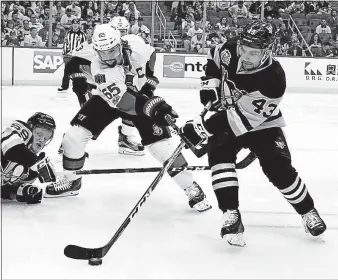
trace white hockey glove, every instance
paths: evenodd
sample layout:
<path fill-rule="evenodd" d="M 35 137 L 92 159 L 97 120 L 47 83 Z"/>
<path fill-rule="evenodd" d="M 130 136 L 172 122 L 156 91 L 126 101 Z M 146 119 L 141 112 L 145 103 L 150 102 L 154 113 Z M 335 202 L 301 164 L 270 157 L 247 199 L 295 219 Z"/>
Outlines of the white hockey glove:
<path fill-rule="evenodd" d="M 29 184 L 24 184 L 20 186 L 19 187 L 17 191 L 16 200 L 19 202 L 25 202 L 28 204 L 34 204 L 41 203 L 43 192 L 44 191 L 40 188 L 36 186 Z"/>
<path fill-rule="evenodd" d="M 192 144 L 196 146 L 212 135 L 212 134 L 208 132 L 205 126 L 205 123 L 201 116 L 197 116 L 194 120 L 187 121 L 185 125 L 180 129 L 182 133 Z"/>
<path fill-rule="evenodd" d="M 205 106 L 210 100 L 212 104 L 211 110 L 216 111 L 221 105 L 221 82 L 218 78 L 213 78 L 201 77 L 202 83 L 201 81 L 200 99 L 201 103 Z"/>
<path fill-rule="evenodd" d="M 42 183 L 51 182 L 55 182 L 56 180 L 56 178 L 54 168 L 48 157 L 46 157 L 44 152 L 43 152 L 39 154 L 39 158 L 37 162 L 31 167 L 32 170 L 38 173 L 38 177 L 40 182 Z"/>

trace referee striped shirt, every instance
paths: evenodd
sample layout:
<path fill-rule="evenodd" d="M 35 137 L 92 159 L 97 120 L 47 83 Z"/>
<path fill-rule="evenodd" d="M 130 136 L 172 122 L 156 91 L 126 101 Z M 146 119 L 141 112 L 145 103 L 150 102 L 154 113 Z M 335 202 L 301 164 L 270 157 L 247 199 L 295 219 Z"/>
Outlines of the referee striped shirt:
<path fill-rule="evenodd" d="M 63 53 L 64 55 L 67 54 L 72 51 L 77 49 L 86 41 L 86 37 L 85 33 L 79 30 L 75 32 L 72 30 L 70 30 L 66 32 L 63 48 Z"/>

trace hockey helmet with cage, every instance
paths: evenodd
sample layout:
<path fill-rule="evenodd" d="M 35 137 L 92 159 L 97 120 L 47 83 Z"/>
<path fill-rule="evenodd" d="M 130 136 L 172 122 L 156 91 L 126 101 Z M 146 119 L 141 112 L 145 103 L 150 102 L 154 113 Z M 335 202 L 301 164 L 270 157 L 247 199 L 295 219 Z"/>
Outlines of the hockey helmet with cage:
<path fill-rule="evenodd" d="M 240 44 L 253 48 L 263 49 L 267 49 L 271 47 L 275 39 L 276 29 L 276 28 L 273 24 L 265 22 L 259 21 L 254 21 L 245 26 L 240 36 Z"/>
<path fill-rule="evenodd" d="M 103 24 L 101 25 L 97 25 L 94 31 L 92 38 L 93 47 L 97 54 L 100 60 L 107 65 L 113 68 L 117 63 L 121 63 L 122 59 L 122 48 L 120 32 L 114 29 L 108 24 Z"/>
<path fill-rule="evenodd" d="M 130 26 L 129 22 L 125 17 L 119 16 L 115 16 L 110 22 L 112 28 L 113 28 L 120 31 L 121 32 L 121 36 L 127 35 L 129 32 Z"/>

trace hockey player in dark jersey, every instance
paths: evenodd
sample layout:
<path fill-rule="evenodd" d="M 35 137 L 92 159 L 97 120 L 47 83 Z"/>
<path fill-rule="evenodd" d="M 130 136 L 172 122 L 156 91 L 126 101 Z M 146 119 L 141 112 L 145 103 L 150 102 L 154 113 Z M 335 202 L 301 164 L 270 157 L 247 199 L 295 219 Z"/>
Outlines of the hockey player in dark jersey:
<path fill-rule="evenodd" d="M 281 65 L 271 57 L 271 47 L 274 40 L 275 31 L 272 24 L 260 22 L 253 22 L 246 26 L 239 38 L 217 46 L 209 51 L 205 75 L 202 79 L 200 95 L 202 104 L 212 103 L 212 110 L 216 112 L 207 120 L 198 117 L 182 126 L 182 132 L 195 144 L 207 138 L 209 143 L 208 158 L 212 173 L 212 185 L 218 201 L 219 207 L 223 212 L 224 221 L 221 230 L 221 236 L 233 245 L 244 246 L 243 234 L 244 230 L 241 217 L 238 194 L 239 186 L 235 166 L 236 157 L 241 148 L 248 148 L 256 154 L 264 173 L 270 181 L 276 187 L 295 210 L 302 217 L 305 230 L 314 236 L 320 235 L 326 230 L 326 226 L 314 206 L 314 202 L 305 184 L 291 163 L 291 155 L 281 127 L 286 126 L 279 108 L 279 104 L 285 92 L 286 84 L 285 75 Z"/>
<path fill-rule="evenodd" d="M 32 184 L 38 177 L 41 183 L 56 181 L 53 167 L 48 157 L 46 157 L 44 152 L 41 152 L 44 147 L 50 143 L 53 137 L 55 128 L 56 128 L 54 119 L 50 116 L 46 114 L 38 112 L 29 118 L 27 123 L 19 120 L 14 121 L 11 125 L 5 128 L 2 133 L 1 144 L 1 198 L 6 199 L 15 200 L 32 204 L 41 202 L 43 190 L 39 187 Z"/>

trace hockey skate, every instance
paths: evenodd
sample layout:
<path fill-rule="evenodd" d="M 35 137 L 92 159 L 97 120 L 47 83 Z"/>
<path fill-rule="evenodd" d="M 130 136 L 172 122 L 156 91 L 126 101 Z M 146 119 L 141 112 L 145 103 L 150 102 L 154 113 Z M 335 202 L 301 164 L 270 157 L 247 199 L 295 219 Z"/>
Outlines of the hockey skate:
<path fill-rule="evenodd" d="M 305 228 L 305 232 L 310 234 L 313 236 L 320 236 L 320 237 L 324 242 L 322 234 L 324 233 L 326 229 L 326 225 L 319 215 L 316 209 L 314 208 L 307 213 L 303 215 L 302 215 L 304 230 Z"/>
<path fill-rule="evenodd" d="M 235 210 L 229 210 L 223 214 L 223 224 L 221 230 L 221 236 L 222 238 L 226 237 L 227 241 L 230 245 L 241 247 L 244 247 L 246 244 L 243 237 L 244 227 L 241 219 L 241 215 L 238 209 L 233 209 Z"/>
<path fill-rule="evenodd" d="M 78 195 L 80 189 L 82 184 L 82 178 L 79 178 L 75 180 L 68 180 L 66 176 L 62 176 L 61 179 L 48 185 L 47 185 L 44 196 L 46 198 L 53 198 L 58 197 L 73 196 Z"/>
<path fill-rule="evenodd" d="M 203 212 L 208 210 L 212 208 L 212 207 L 208 202 L 205 194 L 199 185 L 195 182 L 193 182 L 193 184 L 185 190 L 185 192 L 188 197 L 189 201 L 189 205 L 190 207 L 195 209 L 199 212 Z"/>
<path fill-rule="evenodd" d="M 65 89 L 61 87 L 57 89 L 58 94 L 59 93 L 63 93 L 68 91 L 68 89 Z"/>
<path fill-rule="evenodd" d="M 144 150 L 144 146 L 135 142 L 129 137 L 126 135 L 122 133 L 122 126 L 119 126 L 118 129 L 119 134 L 118 143 L 119 148 L 118 151 L 119 154 L 130 155 L 138 156 L 142 156 L 145 154 Z"/>

